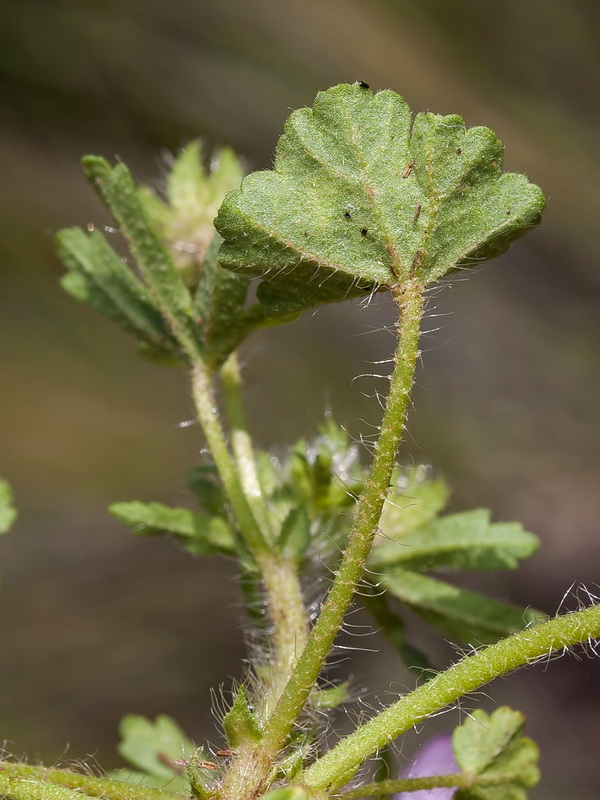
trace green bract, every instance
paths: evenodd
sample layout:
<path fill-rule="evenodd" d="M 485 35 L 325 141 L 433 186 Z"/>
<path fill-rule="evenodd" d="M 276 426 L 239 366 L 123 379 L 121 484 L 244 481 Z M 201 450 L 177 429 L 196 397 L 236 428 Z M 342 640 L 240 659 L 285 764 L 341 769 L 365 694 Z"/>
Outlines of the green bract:
<path fill-rule="evenodd" d="M 223 728 L 227 737 L 229 746 L 234 749 L 247 744 L 260 741 L 261 737 L 261 732 L 257 722 L 249 706 L 244 688 L 240 687 L 236 695 L 232 706 L 223 719 Z"/>
<path fill-rule="evenodd" d="M 484 127 L 466 128 L 462 117 L 420 113 L 413 119 L 410 108 L 398 94 L 390 90 L 373 93 L 357 84 L 341 84 L 318 94 L 313 107 L 293 111 L 277 146 L 274 170 L 249 174 L 240 189 L 227 195 L 214 224 L 225 240 L 219 255 L 223 267 L 263 279 L 257 295 L 271 313 L 298 310 L 361 295 L 398 284 L 415 275 L 425 286 L 453 270 L 501 254 L 516 238 L 538 223 L 545 201 L 542 191 L 521 175 L 502 172 L 503 146 L 492 131 Z"/>

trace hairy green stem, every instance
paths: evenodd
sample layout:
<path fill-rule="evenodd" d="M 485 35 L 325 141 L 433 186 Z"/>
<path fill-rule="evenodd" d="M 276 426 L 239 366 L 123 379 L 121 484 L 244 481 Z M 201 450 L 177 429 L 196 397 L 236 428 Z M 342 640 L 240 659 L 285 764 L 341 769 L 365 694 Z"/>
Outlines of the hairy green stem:
<path fill-rule="evenodd" d="M 275 557 L 261 560 L 260 566 L 267 597 L 269 616 L 273 624 L 273 661 L 269 668 L 269 693 L 264 699 L 261 714 L 266 721 L 274 709 L 288 681 L 299 656 L 306 645 L 308 630 L 304 602 L 296 565 L 290 561 Z"/>
<path fill-rule="evenodd" d="M 102 800 L 175 800 L 183 795 L 175 794 L 171 792 L 137 786 L 131 784 L 60 769 L 52 769 L 20 763 L 0 762 L 0 797 L 7 797 L 16 800 L 81 800 L 87 797 L 102 798 Z"/>
<path fill-rule="evenodd" d="M 269 665 L 268 692 L 260 713 L 265 720 L 273 709 L 286 684 L 298 656 L 305 646 L 308 633 L 306 617 L 297 565 L 273 552 L 257 558 L 266 590 L 269 613 L 274 628 L 273 637 L 273 663 Z M 237 355 L 233 352 L 224 364 L 221 371 L 223 393 L 230 427 L 232 448 L 242 489 L 254 516 L 258 520 L 265 535 L 270 538 L 272 523 L 259 480 L 251 437 L 248 432 L 243 402 L 241 377 Z"/>
<path fill-rule="evenodd" d="M 255 713 L 260 722 L 265 723 L 276 705 L 287 683 L 298 656 L 305 647 L 308 631 L 305 609 L 297 566 L 292 561 L 282 558 L 274 552 L 256 557 L 265 587 L 269 617 L 273 626 L 271 657 L 269 663 L 261 666 L 261 677 L 263 684 L 263 696 L 256 699 Z M 248 432 L 242 396 L 242 386 L 238 360 L 235 353 L 228 358 L 221 370 L 222 387 L 229 424 L 232 448 L 242 489 L 250 507 L 264 534 L 270 540 L 273 535 L 272 524 L 259 481 L 251 438 Z M 235 795 L 246 779 L 248 772 L 256 766 L 256 760 L 251 748 L 239 751 L 231 767 L 223 788 L 224 796 Z"/>
<path fill-rule="evenodd" d="M 210 373 L 204 363 L 197 362 L 193 372 L 193 395 L 199 419 L 235 517 L 250 551 L 259 567 L 266 592 L 269 612 L 274 628 L 275 687 L 271 699 L 279 696 L 297 656 L 304 647 L 307 631 L 303 600 L 297 571 L 294 565 L 272 552 L 253 512 L 248 495 L 259 489 L 251 442 L 245 428 L 245 417 L 241 400 L 238 368 L 231 363 L 225 373 L 228 386 L 228 407 L 232 416 L 232 426 L 237 434 L 237 467 L 231 456 L 219 421 Z M 253 499 L 260 500 L 260 496 L 255 494 Z M 263 503 L 263 514 L 268 513 Z"/>
<path fill-rule="evenodd" d="M 299 659 L 288 684 L 265 730 L 264 747 L 274 755 L 282 748 L 305 703 L 327 657 L 350 604 L 357 584 L 363 575 L 364 566 L 374 538 L 386 497 L 398 447 L 402 438 L 418 352 L 418 344 L 423 305 L 422 287 L 417 280 L 411 279 L 398 288 L 395 298 L 400 310 L 398 326 L 398 342 L 388 398 L 371 469 L 358 505 L 354 526 L 333 583 L 303 652 Z"/>
<path fill-rule="evenodd" d="M 247 546 L 255 559 L 268 554 L 269 548 L 262 532 L 253 514 L 239 479 L 235 465 L 228 448 L 224 433 L 219 420 L 216 400 L 212 383 L 212 374 L 204 362 L 199 359 L 195 362 L 192 374 L 192 392 L 198 418 L 227 496 L 231 505 L 232 511 Z"/>
<path fill-rule="evenodd" d="M 554 652 L 600 636 L 600 606 L 596 605 L 587 609 L 560 616 L 548 622 L 534 626 L 468 656 L 402 698 L 357 729 L 311 766 L 304 775 L 305 786 L 315 790 L 335 791 L 352 777 L 363 762 L 388 743 L 424 719 L 440 711 L 466 694 L 520 666 L 542 658 L 547 658 Z"/>
<path fill-rule="evenodd" d="M 243 491 L 255 517 L 266 535 L 271 534 L 271 520 L 264 500 L 257 469 L 252 441 L 248 431 L 245 411 L 242 396 L 242 385 L 238 356 L 234 351 L 228 358 L 221 369 L 221 377 L 224 401 L 229 423 L 231 444 L 237 467 Z"/>
<path fill-rule="evenodd" d="M 375 797 L 402 792 L 410 792 L 438 788 L 471 788 L 475 786 L 488 786 L 501 784 L 507 780 L 504 776 L 468 776 L 462 773 L 449 774 L 424 777 L 380 781 L 362 786 L 339 795 L 340 800 L 361 800 L 366 797 Z"/>

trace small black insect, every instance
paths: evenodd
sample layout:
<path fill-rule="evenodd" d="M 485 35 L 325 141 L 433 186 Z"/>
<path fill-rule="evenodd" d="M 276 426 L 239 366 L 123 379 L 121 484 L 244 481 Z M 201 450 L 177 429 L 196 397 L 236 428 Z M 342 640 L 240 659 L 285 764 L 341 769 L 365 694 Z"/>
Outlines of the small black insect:
<path fill-rule="evenodd" d="M 359 87 L 365 89 L 369 89 L 370 87 L 371 86 L 367 83 L 361 80 L 357 80 L 356 83 Z"/>
<path fill-rule="evenodd" d="M 346 210 L 344 213 L 344 217 L 347 219 L 351 219 L 352 218 L 352 214 L 350 211 Z"/>
<path fill-rule="evenodd" d="M 368 232 L 368 229 L 364 228 L 361 229 L 361 234 L 362 236 L 366 236 Z"/>

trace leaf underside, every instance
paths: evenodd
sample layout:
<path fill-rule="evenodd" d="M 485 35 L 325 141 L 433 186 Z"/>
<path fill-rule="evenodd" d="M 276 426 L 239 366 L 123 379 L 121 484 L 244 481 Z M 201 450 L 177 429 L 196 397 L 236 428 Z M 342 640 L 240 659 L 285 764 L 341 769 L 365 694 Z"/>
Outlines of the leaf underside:
<path fill-rule="evenodd" d="M 521 630 L 529 624 L 542 621 L 545 617 L 539 612 L 500 602 L 475 592 L 459 588 L 445 582 L 407 570 L 396 569 L 380 577 L 381 585 L 417 614 L 426 622 L 448 636 L 464 644 L 471 645 L 490 644 L 504 637 Z"/>
<path fill-rule="evenodd" d="M 313 107 L 292 112 L 279 141 L 273 170 L 249 174 L 239 190 L 228 194 L 214 223 L 225 240 L 219 255 L 221 264 L 229 269 L 263 279 L 257 294 L 270 313 L 290 312 L 365 294 L 397 284 L 414 274 L 425 286 L 451 271 L 501 254 L 516 238 L 538 223 L 545 201 L 542 191 L 521 175 L 502 172 L 503 146 L 492 131 L 484 127 L 467 128 L 461 117 L 419 113 L 413 119 L 410 108 L 400 96 L 391 90 L 374 93 L 357 85 L 341 84 L 318 94 Z"/>

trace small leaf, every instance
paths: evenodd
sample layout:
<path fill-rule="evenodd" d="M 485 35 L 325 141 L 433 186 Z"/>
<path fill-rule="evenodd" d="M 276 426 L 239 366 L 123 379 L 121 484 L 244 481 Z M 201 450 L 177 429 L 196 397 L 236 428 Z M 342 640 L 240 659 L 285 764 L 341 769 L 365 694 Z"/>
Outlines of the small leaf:
<path fill-rule="evenodd" d="M 459 569 L 479 570 L 516 569 L 519 561 L 532 555 L 540 544 L 538 538 L 524 531 L 519 523 L 491 523 L 489 510 L 479 509 L 443 517 L 403 537 L 400 542 L 388 542 L 374 548 L 368 563 L 375 569 L 388 568 L 394 564 L 414 570 L 427 570 L 442 566 L 447 566 Z"/>
<path fill-rule="evenodd" d="M 175 722 L 167 716 L 161 715 L 153 722 L 143 716 L 129 715 L 122 720 L 120 726 L 121 741 L 117 749 L 123 758 L 134 766 L 151 776 L 170 780 L 181 776 L 182 769 L 176 762 L 189 760 L 195 751 L 195 747 Z"/>
<path fill-rule="evenodd" d="M 361 595 L 362 602 L 373 617 L 376 624 L 398 653 L 404 662 L 407 668 L 416 672 L 420 678 L 432 668 L 426 655 L 409 643 L 406 638 L 405 625 L 403 619 L 390 608 L 387 596 L 373 592 Z"/>
<path fill-rule="evenodd" d="M 230 748 L 235 749 L 246 744 L 259 742 L 262 737 L 262 733 L 248 705 L 245 690 L 241 686 L 237 693 L 231 708 L 225 716 L 223 720 L 223 726 Z"/>
<path fill-rule="evenodd" d="M 457 800 L 525 800 L 527 796 L 526 790 L 536 785 L 540 777 L 537 761 L 539 756 L 538 748 L 533 741 L 522 736 L 525 720 L 522 714 L 507 707 L 500 707 L 490 715 L 481 710 L 473 711 L 461 726 L 455 729 L 453 736 L 453 748 L 456 759 L 463 773 L 473 779 L 473 788 L 460 790 L 456 795 Z"/>
<path fill-rule="evenodd" d="M 223 269 L 218 262 L 217 255 L 222 240 L 213 227 L 213 220 L 226 193 L 239 186 L 242 176 L 242 168 L 234 153 L 228 149 L 222 150 L 213 161 L 213 169 L 209 173 L 203 168 L 200 142 L 191 142 L 181 153 L 175 161 L 168 177 L 166 204 L 145 186 L 139 190 L 139 196 L 146 211 L 167 245 L 173 262 L 194 294 L 193 315 L 205 360 L 213 369 L 221 366 L 229 354 L 255 329 L 288 321 L 288 317 L 279 319 L 267 318 L 263 306 L 257 303 L 246 307 L 249 278 Z"/>
<path fill-rule="evenodd" d="M 6 533 L 12 526 L 17 516 L 17 512 L 13 502 L 13 497 L 11 489 L 8 483 L 4 480 L 0 480 L 0 534 Z"/>
<path fill-rule="evenodd" d="M 194 494 L 203 510 L 212 515 L 226 517 L 227 513 L 226 503 L 226 499 L 222 488 L 218 481 L 218 476 L 214 466 L 198 466 L 189 470 L 187 474 L 187 483 L 190 489 Z"/>
<path fill-rule="evenodd" d="M 391 486 L 384 506 L 379 525 L 381 533 L 376 540 L 376 547 L 382 542 L 403 540 L 406 535 L 433 521 L 446 505 L 450 494 L 449 487 L 441 477 L 433 479 L 429 477 L 427 468 L 421 465 L 407 471 L 395 470 L 392 476 Z"/>
<path fill-rule="evenodd" d="M 168 321 L 173 332 L 179 341 L 192 356 L 197 352 L 198 346 L 193 324 L 192 299 L 180 273 L 174 265 L 165 245 L 143 206 L 129 171 L 123 163 L 113 168 L 105 159 L 94 156 L 87 156 L 82 160 L 87 177 L 111 212 L 123 233 L 145 279 L 152 298 Z"/>
<path fill-rule="evenodd" d="M 283 522 L 277 545 L 279 552 L 283 558 L 292 561 L 297 564 L 300 564 L 310 543 L 310 521 L 304 507 L 298 507 L 291 510 Z"/>
<path fill-rule="evenodd" d="M 78 228 L 62 230 L 57 236 L 58 253 L 65 265 L 70 271 L 63 279 L 64 288 L 78 299 L 83 300 L 128 331 L 149 346 L 174 353 L 178 353 L 178 345 L 166 327 L 160 311 L 153 305 L 144 287 L 112 249 L 101 234 L 95 231 L 88 235 Z"/>
<path fill-rule="evenodd" d="M 239 187 L 243 174 L 242 166 L 231 149 L 225 148 L 215 154 L 210 170 L 205 170 L 202 161 L 202 149 L 200 141 L 193 141 L 181 150 L 168 174 L 166 192 L 168 202 L 163 202 L 153 191 L 144 186 L 139 190 L 143 205 L 169 247 L 171 256 L 175 264 L 190 284 L 196 286 L 198 269 L 203 263 L 215 235 L 213 220 L 223 199 L 228 192 Z"/>
<path fill-rule="evenodd" d="M 329 688 L 314 690 L 311 694 L 311 703 L 315 708 L 322 709 L 330 709 L 338 707 L 346 702 L 349 698 L 349 685 L 347 681 Z"/>
<path fill-rule="evenodd" d="M 450 637 L 468 645 L 489 644 L 544 619 L 540 612 L 499 602 L 487 597 L 408 570 L 395 569 L 380 578 L 381 584 L 394 596 L 407 605 L 428 623 Z"/>
<path fill-rule="evenodd" d="M 199 280 L 194 299 L 194 315 L 204 355 L 210 366 L 219 367 L 231 352 L 255 329 L 265 323 L 264 308 L 258 304 L 245 308 L 245 304 L 249 281 L 246 277 L 229 272 L 220 266 L 217 259 L 217 254 L 221 241 L 220 236 L 216 236 L 206 254 L 199 275 Z"/>
<path fill-rule="evenodd" d="M 410 108 L 398 94 L 387 89 L 375 94 L 358 85 L 341 84 L 317 95 L 313 107 L 293 111 L 278 142 L 274 170 L 250 174 L 238 190 L 227 195 L 214 224 L 225 240 L 219 256 L 224 267 L 263 280 L 256 293 L 270 313 L 304 309 L 324 303 L 339 301 L 396 285 L 414 274 L 425 286 L 450 271 L 502 253 L 512 241 L 538 223 L 545 201 L 540 189 L 520 175 L 502 173 L 503 146 L 491 130 L 481 127 L 467 129 L 461 117 L 418 113 L 413 121 Z"/>
<path fill-rule="evenodd" d="M 134 532 L 141 535 L 157 535 L 169 533 L 177 537 L 188 550 L 196 555 L 211 555 L 219 553 L 230 554 L 234 553 L 234 540 L 228 523 L 222 518 L 205 516 L 184 508 L 173 508 L 157 503 L 147 504 L 137 501 L 112 504 L 109 508 L 110 513 L 133 528 Z"/>

